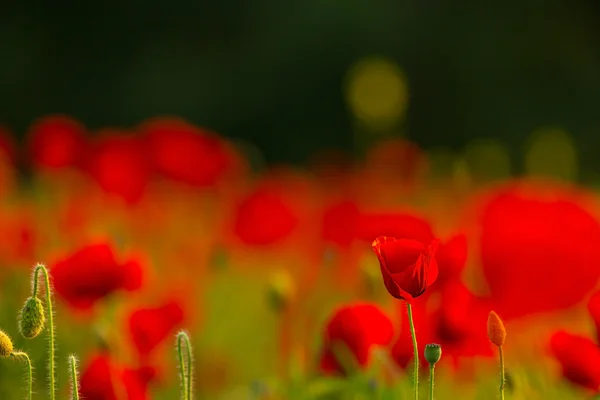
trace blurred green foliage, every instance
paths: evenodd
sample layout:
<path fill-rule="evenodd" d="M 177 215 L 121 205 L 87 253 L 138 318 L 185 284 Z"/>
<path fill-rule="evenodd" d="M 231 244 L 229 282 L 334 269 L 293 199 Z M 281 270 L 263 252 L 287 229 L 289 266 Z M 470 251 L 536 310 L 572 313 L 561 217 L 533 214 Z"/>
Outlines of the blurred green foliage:
<path fill-rule="evenodd" d="M 41 0 L 4 4 L 0 16 L 0 121 L 22 132 L 33 119 L 48 113 L 69 113 L 95 129 L 108 125 L 132 126 L 155 114 L 177 114 L 229 136 L 254 143 L 270 162 L 282 161 L 303 162 L 317 149 L 330 146 L 353 150 L 353 122 L 343 98 L 343 83 L 347 70 L 360 58 L 378 54 L 393 60 L 405 71 L 410 91 L 409 108 L 403 132 L 425 147 L 442 146 L 460 150 L 474 138 L 501 138 L 515 154 L 519 153 L 527 135 L 539 127 L 550 126 L 568 130 L 580 150 L 581 164 L 587 169 L 600 166 L 593 150 L 600 144 L 600 73 L 600 3 L 593 1 L 506 1 L 494 4 L 403 0 L 294 0 L 210 1 L 176 0 L 168 1 L 111 0 L 98 3 Z"/>

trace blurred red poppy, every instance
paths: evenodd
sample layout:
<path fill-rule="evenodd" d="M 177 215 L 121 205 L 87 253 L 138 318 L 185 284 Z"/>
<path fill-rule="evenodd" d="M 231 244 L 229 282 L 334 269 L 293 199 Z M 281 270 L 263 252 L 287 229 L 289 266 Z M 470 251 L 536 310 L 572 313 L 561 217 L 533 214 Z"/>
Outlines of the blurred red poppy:
<path fill-rule="evenodd" d="M 393 297 L 411 302 L 415 298 L 423 294 L 427 288 L 434 283 L 438 275 L 438 266 L 434 257 L 437 249 L 438 241 L 434 241 L 427 246 L 417 240 L 399 239 L 383 236 L 378 238 L 372 243 L 372 247 L 378 258 L 383 279 L 386 288 Z"/>
<path fill-rule="evenodd" d="M 527 314 L 569 307 L 579 303 L 594 288 L 600 275 L 600 224 L 584 207 L 584 194 L 555 185 L 530 183 L 522 185 L 513 184 L 499 189 L 485 205 L 481 220 L 481 259 L 483 270 L 495 308 L 506 318 L 522 316 Z"/>
<path fill-rule="evenodd" d="M 53 265 L 51 269 L 56 294 L 74 308 L 83 310 L 90 309 L 97 301 L 118 290 L 126 290 L 131 291 L 139 289 L 142 283 L 143 270 L 141 264 L 136 260 L 129 260 L 124 263 L 119 263 L 115 260 L 115 256 L 112 247 L 106 243 L 99 243 L 86 246 L 65 257 Z"/>
<path fill-rule="evenodd" d="M 291 234 L 298 225 L 298 218 L 291 206 L 287 203 L 285 198 L 277 189 L 265 185 L 257 189 L 248 196 L 242 200 L 237 210 L 234 226 L 234 232 L 244 243 L 252 245 L 268 245 L 276 243 L 283 240 Z"/>
<path fill-rule="evenodd" d="M 450 361 L 455 369 L 459 369 L 462 360 L 474 357 L 490 357 L 494 355 L 491 345 L 487 337 L 486 326 L 487 315 L 489 308 L 486 301 L 473 295 L 463 283 L 457 280 L 447 281 L 441 289 L 438 298 L 429 297 L 413 305 L 413 318 L 418 337 L 421 342 L 442 344 L 444 359 Z M 398 311 L 402 319 L 402 323 L 399 336 L 392 349 L 392 355 L 397 364 L 405 369 L 413 356 L 413 352 L 408 319 L 405 307 L 399 306 Z M 425 361 L 423 355 L 419 356 Z M 427 365 L 424 361 L 423 366 Z"/>
<path fill-rule="evenodd" d="M 600 390 L 600 349 L 594 341 L 586 337 L 581 336 L 568 333 L 564 331 L 558 331 L 551 336 L 550 343 L 550 349 L 553 354 L 561 366 L 563 376 L 570 381 L 582 387 L 595 391 Z"/>
<path fill-rule="evenodd" d="M 92 356 L 87 363 L 81 375 L 80 386 L 80 393 L 81 397 L 87 400 L 115 400 L 124 398 L 116 394 L 125 394 L 127 400 L 148 400 L 151 398 L 148 392 L 148 385 L 154 375 L 152 369 L 147 367 L 143 367 L 138 369 L 128 368 L 122 368 L 113 361 L 108 354 L 98 354 Z"/>
<path fill-rule="evenodd" d="M 144 194 L 149 180 L 150 172 L 150 166 L 140 138 L 115 131 L 108 130 L 100 133 L 99 137 L 92 144 L 87 162 L 87 168 L 90 174 L 99 184 L 105 192 L 121 196 L 127 203 L 134 203 L 140 200 Z"/>
<path fill-rule="evenodd" d="M 141 308 L 133 311 L 128 318 L 128 327 L 131 338 L 135 348 L 140 356 L 147 356 L 159 345 L 167 338 L 171 336 L 184 320 L 184 312 L 182 306 L 174 300 L 170 300 L 160 306 L 151 308 Z"/>
<path fill-rule="evenodd" d="M 140 131 L 144 133 L 149 154 L 154 170 L 171 179 L 183 182 L 193 186 L 202 187 L 214 185 L 231 169 L 233 162 L 232 156 L 223 140 L 213 133 L 196 127 L 180 119 L 174 118 L 161 118 L 149 121 L 141 127 Z"/>
<path fill-rule="evenodd" d="M 41 119 L 34 124 L 28 132 L 27 143 L 28 158 L 36 168 L 54 169 L 68 167 L 79 166 L 85 156 L 86 142 L 86 132 L 84 127 L 80 123 L 69 117 L 65 116 L 56 115 L 46 117 Z"/>
<path fill-rule="evenodd" d="M 324 210 L 322 222 L 322 237 L 325 242 L 333 244 L 343 248 L 348 247 L 355 238 L 357 225 L 359 218 L 359 210 L 357 206 L 354 202 L 345 200 L 331 205 Z"/>
<path fill-rule="evenodd" d="M 342 307 L 335 311 L 327 324 L 324 336 L 324 346 L 321 356 L 320 366 L 322 371 L 329 374 L 343 374 L 347 373 L 336 357 L 334 348 L 338 342 L 351 352 L 358 367 L 364 367 L 368 365 L 371 351 L 375 345 L 385 346 L 392 342 L 394 331 L 393 325 L 390 319 L 378 306 L 371 304 L 355 304 Z"/>
<path fill-rule="evenodd" d="M 600 343 L 600 291 L 593 294 L 587 304 L 587 308 L 589 313 L 592 318 L 596 331 L 597 342 Z"/>
<path fill-rule="evenodd" d="M 441 288 L 446 283 L 460 278 L 466 264 L 468 252 L 466 235 L 462 234 L 458 234 L 444 242 L 440 243 L 437 251 L 435 255 L 439 271 L 437 281 L 437 286 Z"/>

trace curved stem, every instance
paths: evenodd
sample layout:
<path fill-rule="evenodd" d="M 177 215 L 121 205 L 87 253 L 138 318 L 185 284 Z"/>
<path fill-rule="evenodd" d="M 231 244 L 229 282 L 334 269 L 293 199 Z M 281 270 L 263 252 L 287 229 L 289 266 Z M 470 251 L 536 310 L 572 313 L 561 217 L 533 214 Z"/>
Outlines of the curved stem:
<path fill-rule="evenodd" d="M 499 346 L 500 371 L 500 388 L 499 386 L 500 398 L 502 400 L 504 400 L 504 396 L 505 376 L 504 359 L 503 350 L 502 346 Z"/>
<path fill-rule="evenodd" d="M 434 398 L 434 365 L 430 365 L 430 376 L 429 395 L 429 400 L 433 400 Z"/>
<path fill-rule="evenodd" d="M 33 371 L 31 362 L 29 357 L 27 353 L 23 352 L 14 352 L 10 355 L 14 357 L 22 358 L 26 361 L 28 373 L 28 400 L 32 400 L 32 391 L 33 375 Z"/>
<path fill-rule="evenodd" d="M 189 336 L 183 331 L 177 335 L 177 348 L 182 384 L 182 400 L 192 400 L 192 351 Z M 184 360 L 183 347 L 185 344 L 185 362 Z"/>
<path fill-rule="evenodd" d="M 79 391 L 77 363 L 77 359 L 74 355 L 70 355 L 69 358 L 70 374 L 71 378 L 72 394 L 72 400 L 79 400 Z"/>
<path fill-rule="evenodd" d="M 407 310 L 410 327 L 411 334 L 413 345 L 414 371 L 413 383 L 414 387 L 414 396 L 415 400 L 418 400 L 418 385 L 419 363 L 419 356 L 415 329 L 413 319 L 412 307 L 410 303 L 407 302 Z"/>
<path fill-rule="evenodd" d="M 54 360 L 55 356 L 55 335 L 53 319 L 53 309 L 49 274 L 46 268 L 43 264 L 37 264 L 34 271 L 32 297 L 36 297 L 38 289 L 38 278 L 40 270 L 44 274 L 47 308 L 48 308 L 49 342 L 49 358 L 48 362 L 50 399 L 55 400 L 56 384 L 55 364 Z"/>

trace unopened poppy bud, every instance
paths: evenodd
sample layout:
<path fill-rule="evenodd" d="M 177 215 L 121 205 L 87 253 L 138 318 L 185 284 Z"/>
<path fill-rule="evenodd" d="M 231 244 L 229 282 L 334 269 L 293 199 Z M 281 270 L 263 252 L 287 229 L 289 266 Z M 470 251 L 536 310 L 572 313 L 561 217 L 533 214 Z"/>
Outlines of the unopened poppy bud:
<path fill-rule="evenodd" d="M 19 329 L 22 336 L 28 339 L 36 338 L 43 330 L 45 325 L 45 317 L 43 304 L 40 299 L 35 296 L 27 299 L 21 311 L 19 322 Z"/>
<path fill-rule="evenodd" d="M 13 352 L 14 349 L 13 344 L 9 336 L 4 332 L 0 330 L 0 357 L 6 357 L 10 356 Z"/>
<path fill-rule="evenodd" d="M 434 366 L 441 358 L 442 354 L 442 350 L 441 345 L 432 343 L 426 345 L 424 351 L 424 356 L 428 363 L 432 366 Z"/>
<path fill-rule="evenodd" d="M 491 311 L 488 316 L 487 331 L 489 339 L 492 343 L 499 347 L 503 346 L 506 336 L 506 330 L 502 321 L 498 315 L 493 311 Z"/>
<path fill-rule="evenodd" d="M 287 306 L 293 299 L 295 295 L 295 286 L 291 276 L 286 270 L 280 270 L 271 275 L 269 282 L 268 295 L 269 304 L 275 311 L 279 311 L 287 307 Z"/>

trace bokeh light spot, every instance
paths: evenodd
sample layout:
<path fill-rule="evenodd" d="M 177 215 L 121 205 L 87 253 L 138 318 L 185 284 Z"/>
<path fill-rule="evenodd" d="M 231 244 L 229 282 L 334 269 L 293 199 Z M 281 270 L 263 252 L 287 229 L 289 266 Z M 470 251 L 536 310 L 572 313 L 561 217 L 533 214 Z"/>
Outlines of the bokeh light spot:
<path fill-rule="evenodd" d="M 559 129 L 541 129 L 533 132 L 530 137 L 526 148 L 525 159 L 525 171 L 527 175 L 542 176 L 550 177 L 565 180 L 575 180 L 578 175 L 578 167 L 577 152 L 575 145 L 567 132 Z"/>
<path fill-rule="evenodd" d="M 346 90 L 346 100 L 354 116 L 361 122 L 373 128 L 388 128 L 399 122 L 405 114 L 408 102 L 408 90 L 405 76 L 399 67 L 391 61 L 378 57 L 371 57 L 360 60 L 352 66 L 348 72 Z"/>

